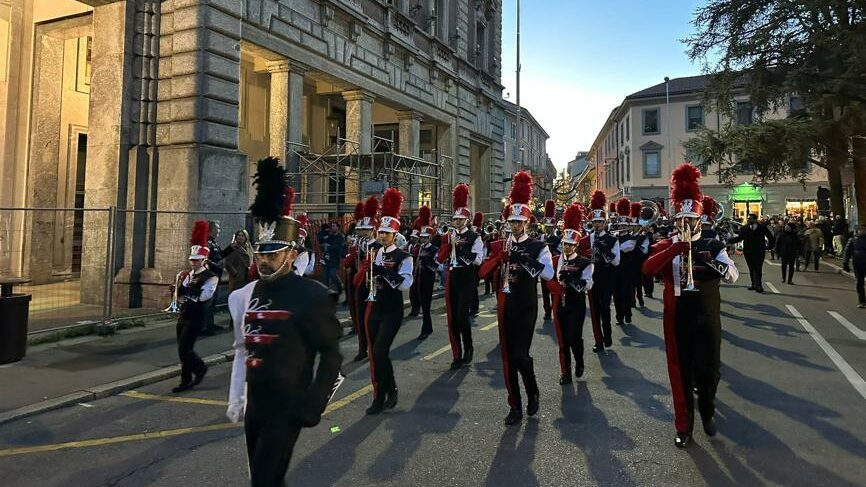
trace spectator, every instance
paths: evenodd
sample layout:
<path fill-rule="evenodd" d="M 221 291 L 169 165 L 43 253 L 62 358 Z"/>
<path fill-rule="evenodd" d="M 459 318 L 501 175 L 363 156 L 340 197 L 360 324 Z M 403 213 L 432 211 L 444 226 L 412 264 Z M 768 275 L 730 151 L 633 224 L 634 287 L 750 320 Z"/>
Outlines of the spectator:
<path fill-rule="evenodd" d="M 775 242 L 779 235 L 785 230 L 785 226 L 781 222 L 781 221 L 773 217 L 770 221 L 768 228 L 773 238 L 773 240 L 770 244 L 771 260 L 775 260 L 776 251 L 776 247 Z"/>
<path fill-rule="evenodd" d="M 793 285 L 792 278 L 795 270 L 798 257 L 800 253 L 800 243 L 795 224 L 790 222 L 786 227 L 784 231 L 780 232 L 776 238 L 775 247 L 775 251 L 778 255 L 781 261 L 782 281 Z"/>
<path fill-rule="evenodd" d="M 219 282 L 223 275 L 222 250 L 217 240 L 221 232 L 221 227 L 218 221 L 210 220 L 208 223 L 208 242 L 209 254 L 208 261 L 206 265 L 207 269 L 215 274 Z M 215 310 L 219 296 L 219 289 L 216 290 L 213 296 L 204 306 L 204 323 L 200 333 L 205 336 L 213 336 L 222 329 L 214 323 L 214 316 Z"/>
<path fill-rule="evenodd" d="M 804 233 L 805 241 L 805 247 L 804 251 L 805 261 L 804 270 L 808 269 L 810 263 L 814 262 L 814 269 L 817 273 L 819 269 L 819 259 L 825 244 L 824 235 L 823 231 L 816 226 L 814 222 L 810 221 L 806 223 L 806 229 Z"/>
<path fill-rule="evenodd" d="M 249 273 L 253 257 L 253 250 L 246 230 L 241 229 L 236 232 L 230 245 L 223 249 L 222 253 L 223 259 L 222 261 L 224 270 L 228 273 L 228 294 L 246 285 L 249 281 Z"/>
<path fill-rule="evenodd" d="M 346 252 L 345 243 L 345 239 L 338 224 L 334 222 L 327 226 L 328 232 L 324 240 L 322 247 L 325 271 L 325 285 L 330 288 L 334 286 L 339 295 L 342 291 L 342 286 L 338 278 L 341 260 L 344 256 Z"/>
<path fill-rule="evenodd" d="M 859 304 L 858 308 L 866 308 L 866 291 L 864 291 L 864 279 L 866 279 L 866 225 L 862 224 L 858 226 L 856 235 L 847 242 L 842 255 L 843 263 L 843 269 L 847 272 L 851 272 L 849 261 L 853 261 Z"/>
<path fill-rule="evenodd" d="M 841 256 L 846 246 L 846 242 L 849 236 L 848 223 L 842 215 L 836 215 L 832 230 L 832 241 L 834 254 Z"/>
<path fill-rule="evenodd" d="M 824 244 L 822 250 L 825 255 L 830 254 L 828 255 L 833 255 L 832 238 L 832 224 L 828 218 L 824 216 L 821 216 L 816 226 L 820 229 L 823 235 L 824 239 Z"/>

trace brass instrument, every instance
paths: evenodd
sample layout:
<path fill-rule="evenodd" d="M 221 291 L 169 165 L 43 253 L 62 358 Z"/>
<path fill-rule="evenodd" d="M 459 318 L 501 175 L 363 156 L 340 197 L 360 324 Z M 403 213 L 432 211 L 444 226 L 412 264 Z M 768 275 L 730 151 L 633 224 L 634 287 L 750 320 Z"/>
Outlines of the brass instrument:
<path fill-rule="evenodd" d="M 441 235 L 445 235 L 448 232 L 451 227 L 448 223 L 442 223 L 437 230 L 438 235 L 443 236 Z"/>
<path fill-rule="evenodd" d="M 457 233 L 456 229 L 452 228 L 450 232 L 450 245 L 451 249 L 450 258 L 451 269 L 455 268 L 460 267 L 459 263 L 456 256 L 457 237 Z"/>
<path fill-rule="evenodd" d="M 488 223 L 484 228 L 484 234 L 487 236 L 491 235 L 497 231 L 496 226 L 492 223 Z"/>
<path fill-rule="evenodd" d="M 162 311 L 171 314 L 176 314 L 179 312 L 178 297 L 178 289 L 182 280 L 186 276 L 186 271 L 181 271 L 177 273 L 175 281 L 173 288 L 172 299 L 168 307 Z"/>
<path fill-rule="evenodd" d="M 686 256 L 684 266 L 681 263 L 681 275 L 684 271 L 686 274 L 686 286 L 681 290 L 688 291 L 695 291 L 697 290 L 694 284 L 693 271 L 692 248 L 692 226 L 683 218 L 681 221 L 681 230 L 682 236 L 688 243 L 689 247 Z"/>
<path fill-rule="evenodd" d="M 376 281 L 374 272 L 375 254 L 375 249 L 371 248 L 373 246 L 368 244 L 367 257 L 370 263 L 367 278 L 368 282 L 369 292 L 366 301 L 371 302 L 376 302 L 376 292 L 377 294 Z"/>
<path fill-rule="evenodd" d="M 512 238 L 508 236 L 505 243 L 504 250 L 506 256 L 505 263 L 505 268 L 502 273 L 504 283 L 501 291 L 505 294 L 511 294 L 510 285 L 510 255 Z"/>

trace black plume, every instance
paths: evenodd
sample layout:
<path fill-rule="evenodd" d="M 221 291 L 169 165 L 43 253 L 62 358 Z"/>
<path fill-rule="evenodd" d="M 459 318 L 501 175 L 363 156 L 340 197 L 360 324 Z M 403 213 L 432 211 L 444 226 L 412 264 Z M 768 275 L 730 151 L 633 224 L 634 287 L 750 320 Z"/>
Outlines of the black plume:
<path fill-rule="evenodd" d="M 256 189 L 256 196 L 249 210 L 258 221 L 269 223 L 276 221 L 281 217 L 286 196 L 285 189 L 287 182 L 287 173 L 285 168 L 280 165 L 279 159 L 272 157 L 268 157 L 257 161 L 257 172 L 253 177 L 253 184 Z"/>

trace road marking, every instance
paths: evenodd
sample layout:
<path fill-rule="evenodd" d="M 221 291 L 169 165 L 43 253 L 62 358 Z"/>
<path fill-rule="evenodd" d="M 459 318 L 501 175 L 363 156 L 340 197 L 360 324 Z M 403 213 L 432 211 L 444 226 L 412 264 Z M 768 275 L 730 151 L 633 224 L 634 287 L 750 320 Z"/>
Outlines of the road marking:
<path fill-rule="evenodd" d="M 852 333 L 854 335 L 861 340 L 866 340 L 866 331 L 860 330 L 857 326 L 852 323 L 839 313 L 834 311 L 828 311 L 829 314 Z"/>
<path fill-rule="evenodd" d="M 786 305 L 789 311 L 800 324 L 811 336 L 833 362 L 860 395 L 866 400 L 866 382 L 824 338 L 800 313 L 793 305 Z"/>
<path fill-rule="evenodd" d="M 482 331 L 487 331 L 497 326 L 498 326 L 498 322 L 493 322 L 481 328 Z"/>
<path fill-rule="evenodd" d="M 768 265 L 780 267 L 782 265 L 779 263 L 775 263 L 770 261 L 766 261 L 766 262 Z"/>
<path fill-rule="evenodd" d="M 118 395 L 135 399 L 150 400 L 203 405 L 224 406 L 228 406 L 228 402 L 226 401 L 181 397 L 165 396 L 139 392 L 137 391 L 128 391 Z"/>
<path fill-rule="evenodd" d="M 423 357 L 422 360 L 427 361 L 428 361 L 452 349 L 450 345 L 447 345 Z"/>
<path fill-rule="evenodd" d="M 766 284 L 769 289 L 774 293 L 776 294 L 780 294 L 780 292 L 771 282 L 767 281 Z"/>
<path fill-rule="evenodd" d="M 243 427 L 243 423 L 220 423 L 211 425 L 156 431 L 113 437 L 109 437 L 27 447 L 19 447 L 0 449 L 0 457 L 72 449 L 102 446 L 121 443 L 146 440 L 161 439 L 190 434 L 233 429 Z M 340 399 L 331 403 L 322 415 L 326 415 L 335 411 L 368 394 L 372 391 L 372 385 L 368 385 Z"/>

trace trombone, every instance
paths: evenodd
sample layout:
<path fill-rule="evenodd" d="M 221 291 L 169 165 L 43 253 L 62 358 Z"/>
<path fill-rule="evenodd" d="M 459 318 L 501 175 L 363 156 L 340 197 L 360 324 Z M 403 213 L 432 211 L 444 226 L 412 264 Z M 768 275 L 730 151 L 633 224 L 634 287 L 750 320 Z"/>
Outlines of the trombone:
<path fill-rule="evenodd" d="M 696 291 L 697 289 L 694 284 L 692 250 L 692 236 L 693 230 L 691 225 L 683 217 L 680 221 L 681 231 L 683 237 L 688 243 L 688 249 L 685 261 L 685 270 L 683 270 L 683 266 L 681 264 L 681 276 L 684 271 L 686 274 L 686 286 L 681 290 L 688 291 Z"/>
<path fill-rule="evenodd" d="M 366 301 L 371 302 L 376 302 L 376 292 L 377 294 L 376 281 L 374 271 L 375 249 L 372 248 L 371 241 L 367 248 L 367 258 L 369 262 L 369 267 L 367 279 L 367 282 L 369 289 L 368 295 Z"/>
<path fill-rule="evenodd" d="M 162 311 L 171 314 L 176 314 L 179 312 L 178 297 L 178 288 L 182 279 L 185 277 L 185 271 L 179 271 L 176 276 L 175 282 L 173 288 L 172 299 L 168 307 Z"/>
<path fill-rule="evenodd" d="M 502 273 L 504 282 L 502 289 L 503 294 L 511 294 L 510 285 L 510 260 L 511 242 L 512 240 L 510 236 L 507 236 L 504 248 L 505 256 L 506 254 L 505 265 L 505 269 Z"/>

